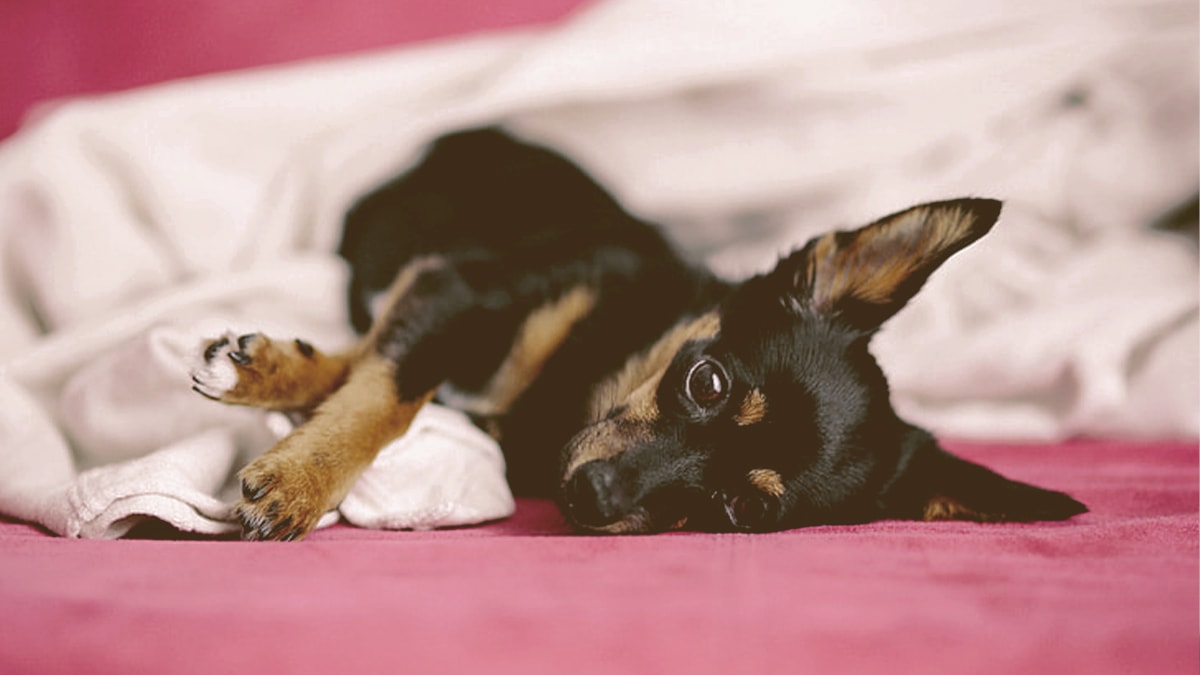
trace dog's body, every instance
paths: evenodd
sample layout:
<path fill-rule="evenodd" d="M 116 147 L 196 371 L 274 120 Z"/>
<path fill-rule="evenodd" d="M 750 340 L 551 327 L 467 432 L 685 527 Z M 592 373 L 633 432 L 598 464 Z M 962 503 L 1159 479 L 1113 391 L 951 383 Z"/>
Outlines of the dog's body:
<path fill-rule="evenodd" d="M 769 530 L 815 524 L 862 522 L 881 518 L 1003 520 L 1063 519 L 1087 510 L 1069 496 L 1013 481 L 944 452 L 929 434 L 898 419 L 890 404 L 886 380 L 866 348 L 870 337 L 948 257 L 986 233 L 999 215 L 999 202 L 973 199 L 921 205 L 852 232 L 830 233 L 783 259 L 774 271 L 734 285 L 684 261 L 654 227 L 631 216 L 583 172 L 556 154 L 486 128 L 447 136 L 435 143 L 419 166 L 364 198 L 347 216 L 341 251 L 353 269 L 349 298 L 352 322 L 365 337 L 347 354 L 326 355 L 301 340 L 278 342 L 261 335 L 227 336 L 208 344 L 193 378 L 198 392 L 220 401 L 298 413 L 308 421 L 241 472 L 244 497 L 236 509 L 249 539 L 293 539 L 307 534 L 325 511 L 336 506 L 384 444 L 404 433 L 419 407 L 434 398 L 468 413 L 504 446 L 511 485 L 517 493 L 555 496 L 576 528 L 599 532 L 649 532 L 675 528 Z"/>

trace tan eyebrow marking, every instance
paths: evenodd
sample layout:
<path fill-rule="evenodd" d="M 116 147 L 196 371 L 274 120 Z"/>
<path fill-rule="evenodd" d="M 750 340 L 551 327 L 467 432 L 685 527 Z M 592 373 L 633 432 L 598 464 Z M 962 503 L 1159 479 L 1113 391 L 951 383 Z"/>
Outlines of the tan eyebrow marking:
<path fill-rule="evenodd" d="M 923 513 L 923 519 L 927 521 L 954 520 L 964 520 L 982 522 L 987 522 L 991 520 L 997 520 L 1001 518 L 994 518 L 969 508 L 949 497 L 938 496 L 931 499 L 926 506 Z"/>
<path fill-rule="evenodd" d="M 712 311 L 700 316 L 681 323 L 665 333 L 660 339 L 645 352 L 629 360 L 621 371 L 598 386 L 589 404 L 589 420 L 593 422 L 603 419 L 610 410 L 620 404 L 628 404 L 631 413 L 643 419 L 653 419 L 658 413 L 653 395 L 672 360 L 683 344 L 690 340 L 710 338 L 719 333 L 720 321 L 717 311 Z"/>
<path fill-rule="evenodd" d="M 778 472 L 770 469 L 755 469 L 747 472 L 747 479 L 753 487 L 774 497 L 779 497 L 784 494 L 785 488 L 782 477 Z"/>
<path fill-rule="evenodd" d="M 749 391 L 743 399 L 739 409 L 734 418 L 735 423 L 739 426 L 748 426 L 762 421 L 765 417 L 767 410 L 767 403 L 765 395 L 758 389 L 754 388 Z"/>

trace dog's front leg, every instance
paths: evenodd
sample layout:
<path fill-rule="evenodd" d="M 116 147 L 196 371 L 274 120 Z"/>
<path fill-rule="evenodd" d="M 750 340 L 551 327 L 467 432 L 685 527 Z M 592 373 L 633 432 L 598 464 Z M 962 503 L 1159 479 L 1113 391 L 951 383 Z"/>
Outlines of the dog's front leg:
<path fill-rule="evenodd" d="M 193 390 L 210 399 L 227 404 L 256 407 L 289 413 L 307 414 L 342 384 L 358 352 L 328 355 L 302 340 L 276 340 L 258 333 L 242 334 L 229 333 L 208 342 L 202 351 L 191 374 Z"/>
<path fill-rule="evenodd" d="M 433 397 L 433 390 L 410 400 L 401 400 L 396 386 L 395 363 L 385 358 L 372 354 L 355 363 L 345 383 L 315 408 L 311 418 L 240 472 L 243 496 L 234 509 L 243 527 L 243 538 L 250 540 L 292 540 L 302 538 L 314 528 L 322 515 L 339 504 L 357 479 L 386 444 L 404 433 L 421 407 Z"/>

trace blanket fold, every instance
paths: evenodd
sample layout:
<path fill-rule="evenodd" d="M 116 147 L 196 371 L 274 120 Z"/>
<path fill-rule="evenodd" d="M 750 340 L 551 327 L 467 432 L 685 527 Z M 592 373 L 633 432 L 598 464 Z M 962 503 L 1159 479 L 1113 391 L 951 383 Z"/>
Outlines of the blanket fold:
<path fill-rule="evenodd" d="M 612 0 L 595 5 L 562 26 L 185 81 L 59 104 L 0 147 L 0 511 L 68 536 L 117 537 L 147 516 L 199 533 L 228 533 L 236 470 L 275 439 L 268 415 L 213 404 L 191 393 L 186 366 L 205 337 L 233 330 L 302 337 L 327 350 L 351 344 L 343 303 L 346 270 L 335 254 L 342 214 L 358 195 L 418 160 L 425 144 L 442 132 L 476 124 L 499 123 L 576 158 L 637 213 L 661 223 L 687 249 L 731 277 L 759 271 L 818 231 L 860 224 L 920 201 L 975 194 L 1007 200 L 995 233 L 945 266 L 874 343 L 902 413 L 940 433 L 972 438 L 1051 439 L 1078 434 L 1195 437 L 1200 431 L 1195 243 L 1151 229 L 1154 220 L 1195 195 L 1197 183 L 1197 7 L 1178 0 L 1011 2 L 984 8 L 943 0 L 884 4 L 859 0 L 825 6 L 785 1 L 698 5 L 677 0 Z M 336 514 L 365 527 L 422 528 L 490 521 L 513 512 L 499 448 L 458 414 L 431 406 L 408 436 L 384 452 Z"/>

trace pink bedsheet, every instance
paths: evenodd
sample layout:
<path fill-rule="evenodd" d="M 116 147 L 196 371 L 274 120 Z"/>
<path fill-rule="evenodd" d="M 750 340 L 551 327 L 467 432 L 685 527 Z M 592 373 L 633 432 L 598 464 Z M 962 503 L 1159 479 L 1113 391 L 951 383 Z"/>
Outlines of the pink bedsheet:
<path fill-rule="evenodd" d="M 515 517 L 489 526 L 438 532 L 379 532 L 337 526 L 298 544 L 245 544 L 233 541 L 63 540 L 15 522 L 0 524 L 0 673 L 258 672 L 753 673 L 1196 673 L 1198 665 L 1198 449 L 1194 443 L 1091 442 L 1055 446 L 953 445 L 957 451 L 1019 478 L 1067 490 L 1092 506 L 1092 512 L 1067 523 L 1008 525 L 885 522 L 855 527 L 824 527 L 762 535 L 680 533 L 641 537 L 572 536 L 548 501 L 521 500 Z"/>
<path fill-rule="evenodd" d="M 37 102 L 65 96 L 113 91 L 176 78 L 345 53 L 525 25 L 542 24 L 561 19 L 588 0 L 260 0 L 198 0 L 183 2 L 152 0 L 6 0 L 0 3 L 0 67 L 5 89 L 0 104 L 0 139 L 12 133 L 23 115 Z"/>

